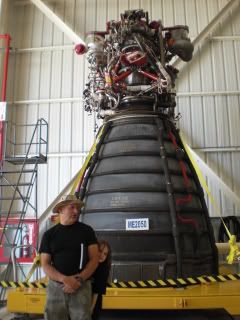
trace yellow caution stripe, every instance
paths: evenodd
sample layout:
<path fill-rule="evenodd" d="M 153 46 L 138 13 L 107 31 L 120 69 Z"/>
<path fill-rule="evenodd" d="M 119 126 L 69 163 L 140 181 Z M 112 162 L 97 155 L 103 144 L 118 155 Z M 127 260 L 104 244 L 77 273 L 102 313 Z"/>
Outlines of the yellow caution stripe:
<path fill-rule="evenodd" d="M 32 282 L 27 281 L 23 282 L 7 281 L 0 281 L 0 287 L 7 288 L 40 288 L 40 289 L 45 288 L 47 287 L 46 283 Z"/>
<path fill-rule="evenodd" d="M 114 281 L 113 283 L 109 283 L 107 287 L 116 288 L 155 288 L 178 287 L 183 287 L 191 285 L 206 284 L 210 283 L 223 282 L 229 281 L 240 280 L 240 273 L 236 274 L 222 275 L 213 275 L 194 277 L 183 278 L 169 279 L 146 280 L 136 281 Z"/>
<path fill-rule="evenodd" d="M 191 285 L 206 284 L 219 282 L 234 281 L 240 280 L 240 272 L 235 274 L 221 275 L 207 275 L 196 277 L 169 279 L 146 280 L 132 281 L 115 281 L 111 283 L 108 283 L 108 287 L 115 288 L 156 288 L 179 287 L 183 287 Z M 47 283 L 43 282 L 31 282 L 27 281 L 23 282 L 7 281 L 0 281 L 0 287 L 5 288 L 37 288 L 42 289 L 47 287 Z"/>

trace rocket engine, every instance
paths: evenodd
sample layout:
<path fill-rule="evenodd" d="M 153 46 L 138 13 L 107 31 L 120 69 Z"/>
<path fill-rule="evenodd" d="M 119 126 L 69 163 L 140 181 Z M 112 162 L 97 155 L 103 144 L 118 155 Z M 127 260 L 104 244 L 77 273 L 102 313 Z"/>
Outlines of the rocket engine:
<path fill-rule="evenodd" d="M 103 119 L 104 126 L 95 152 L 78 189 L 78 196 L 86 202 L 81 216 L 83 222 L 91 225 L 96 231 L 99 237 L 108 241 L 112 249 L 112 261 L 111 280 L 123 281 L 195 276 L 218 273 L 218 260 L 212 228 L 202 189 L 197 176 L 185 150 L 176 127 L 177 118 L 173 112 L 176 104 L 174 86 L 178 71 L 170 64 L 176 56 L 187 62 L 192 58 L 193 46 L 188 36 L 188 26 L 163 27 L 161 21 L 149 21 L 148 13 L 141 10 L 130 10 L 121 15 L 120 21 L 108 21 L 106 32 L 92 32 L 87 37 L 87 57 L 90 69 L 89 80 L 84 91 L 84 107 L 87 112 L 95 112 L 99 118 Z"/>

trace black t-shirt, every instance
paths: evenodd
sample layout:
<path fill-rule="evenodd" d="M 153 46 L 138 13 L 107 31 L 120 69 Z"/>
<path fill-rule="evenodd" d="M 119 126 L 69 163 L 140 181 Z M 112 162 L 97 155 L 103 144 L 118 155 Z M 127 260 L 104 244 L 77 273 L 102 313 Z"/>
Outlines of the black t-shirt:
<path fill-rule="evenodd" d="M 104 294 L 106 293 L 107 279 L 108 281 L 109 272 L 109 268 L 106 260 L 105 262 L 100 263 L 96 270 L 92 276 L 93 281 L 92 284 L 92 292 L 95 293 L 100 294 Z"/>
<path fill-rule="evenodd" d="M 97 244 L 95 233 L 91 227 L 81 222 L 77 222 L 72 225 L 66 225 L 58 224 L 50 229 L 44 233 L 41 243 L 39 251 L 41 253 L 47 253 L 51 255 L 52 265 L 60 272 L 65 275 L 73 275 L 77 273 L 84 268 L 87 262 L 88 258 L 87 252 L 88 246 L 93 244 Z"/>

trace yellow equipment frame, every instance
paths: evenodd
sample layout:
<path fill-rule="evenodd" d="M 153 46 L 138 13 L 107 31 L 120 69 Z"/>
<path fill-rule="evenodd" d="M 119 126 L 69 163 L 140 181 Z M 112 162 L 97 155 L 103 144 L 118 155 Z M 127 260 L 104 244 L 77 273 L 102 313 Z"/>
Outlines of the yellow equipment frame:
<path fill-rule="evenodd" d="M 167 310 L 212 309 L 224 309 L 232 315 L 240 315 L 240 280 L 221 282 L 190 286 L 183 288 L 111 288 L 107 288 L 107 292 L 103 300 L 103 309 L 123 309 L 128 310 L 132 309 L 145 310 Z M 46 289 L 36 289 L 19 288 L 15 289 L 8 289 L 7 308 L 9 312 L 16 313 L 39 314 L 43 313 L 46 297 Z"/>

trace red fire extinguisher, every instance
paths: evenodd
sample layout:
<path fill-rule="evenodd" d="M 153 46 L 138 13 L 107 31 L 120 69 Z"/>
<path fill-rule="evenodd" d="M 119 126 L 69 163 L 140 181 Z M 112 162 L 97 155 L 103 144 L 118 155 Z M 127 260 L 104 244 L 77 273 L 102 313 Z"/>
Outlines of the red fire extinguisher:
<path fill-rule="evenodd" d="M 29 233 L 28 226 L 26 225 L 24 225 L 23 230 L 24 237 L 23 235 L 22 240 L 22 245 L 24 245 L 24 246 L 21 251 L 21 257 L 23 258 L 30 257 L 30 248 L 29 244 L 30 246 L 29 239 Z"/>

